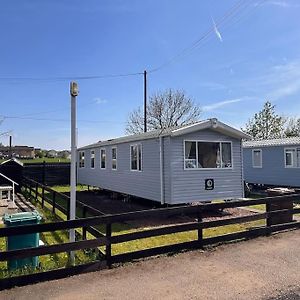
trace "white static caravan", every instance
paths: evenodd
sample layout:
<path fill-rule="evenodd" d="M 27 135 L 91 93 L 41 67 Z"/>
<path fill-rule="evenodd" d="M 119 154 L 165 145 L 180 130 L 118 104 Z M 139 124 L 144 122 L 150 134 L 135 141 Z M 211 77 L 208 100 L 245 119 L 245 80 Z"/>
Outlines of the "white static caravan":
<path fill-rule="evenodd" d="M 167 204 L 190 203 L 200 201 L 207 201 L 219 199 L 230 199 L 244 197 L 242 155 L 242 139 L 249 139 L 250 136 L 215 119 L 209 119 L 185 126 L 154 131 L 98 142 L 78 149 L 78 183 L 90 185 L 113 191 Z"/>

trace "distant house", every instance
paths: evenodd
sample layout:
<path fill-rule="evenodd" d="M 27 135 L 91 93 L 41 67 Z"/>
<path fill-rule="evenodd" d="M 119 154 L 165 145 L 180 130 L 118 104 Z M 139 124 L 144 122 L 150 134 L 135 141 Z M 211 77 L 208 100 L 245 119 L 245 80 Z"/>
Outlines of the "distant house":
<path fill-rule="evenodd" d="M 60 151 L 57 153 L 57 157 L 65 159 L 69 159 L 71 158 L 71 154 L 70 151 L 66 150 L 62 150 L 64 151 Z"/>
<path fill-rule="evenodd" d="M 35 157 L 35 151 L 34 147 L 27 146 L 23 145 L 19 146 L 18 145 L 10 148 L 9 146 L 0 146 L 0 156 L 3 158 L 8 158 L 10 155 L 11 152 L 12 157 L 23 158 L 27 158 L 31 159 Z"/>
<path fill-rule="evenodd" d="M 248 139 L 250 136 L 215 119 L 210 119 L 185 126 L 163 130 L 159 130 L 98 142 L 78 149 L 78 183 L 96 186 L 106 189 L 164 203 L 172 204 L 187 203 L 219 199 L 231 199 L 243 196 L 242 147 L 242 139 Z"/>
<path fill-rule="evenodd" d="M 56 158 L 58 156 L 58 152 L 55 150 L 51 150 L 47 151 L 46 157 L 47 156 L 49 158 Z"/>
<path fill-rule="evenodd" d="M 300 187 L 300 137 L 293 137 L 291 138 L 286 138 L 266 140 L 256 141 L 247 141 L 243 143 L 244 178 L 247 183 L 257 184 L 296 187 Z"/>

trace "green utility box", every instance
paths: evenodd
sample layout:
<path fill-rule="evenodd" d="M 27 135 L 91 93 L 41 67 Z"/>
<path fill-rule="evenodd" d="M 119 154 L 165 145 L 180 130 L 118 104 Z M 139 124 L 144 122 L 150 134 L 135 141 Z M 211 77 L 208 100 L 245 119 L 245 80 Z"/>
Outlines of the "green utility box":
<path fill-rule="evenodd" d="M 42 218 L 38 212 L 34 211 L 35 212 L 26 212 L 11 214 L 12 215 L 5 214 L 3 218 L 4 224 L 8 227 L 23 226 L 25 225 L 38 224 Z M 33 233 L 31 234 L 26 234 L 20 235 L 8 236 L 6 242 L 7 250 L 13 250 L 26 248 L 37 247 L 39 246 L 39 233 Z M 16 259 L 8 261 L 8 269 L 11 270 L 24 267 L 22 266 L 38 267 L 38 257 L 29 257 L 22 259 Z"/>

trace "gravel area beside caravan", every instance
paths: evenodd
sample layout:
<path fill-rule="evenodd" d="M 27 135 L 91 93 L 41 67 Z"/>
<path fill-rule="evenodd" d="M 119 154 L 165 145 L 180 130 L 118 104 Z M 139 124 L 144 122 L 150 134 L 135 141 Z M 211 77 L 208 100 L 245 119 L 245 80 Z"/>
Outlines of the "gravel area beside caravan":
<path fill-rule="evenodd" d="M 167 256 L 134 263 L 108 270 L 76 276 L 70 278 L 23 287 L 1 292 L 0 298 L 9 300 L 18 299 L 75 299 L 188 299 L 300 299 L 300 262 L 299 255 L 300 243 L 299 230 L 229 245 L 224 245 L 210 251 L 193 251 L 172 256 Z"/>
<path fill-rule="evenodd" d="M 129 201 L 125 201 L 120 198 L 118 199 L 111 199 L 110 194 L 102 191 L 98 192 L 87 191 L 77 192 L 77 199 L 93 207 L 106 214 L 114 214 L 123 213 L 142 210 L 154 208 L 159 208 L 159 204 L 141 199 L 134 199 Z M 186 216 L 176 216 L 178 217 L 162 218 L 153 218 L 145 220 L 141 220 L 132 222 L 128 222 L 134 227 L 150 227 L 171 224 L 182 223 L 191 221 L 193 218 Z M 255 214 L 257 212 L 249 211 L 244 209 L 234 208 L 229 208 L 222 211 L 212 211 L 206 212 L 203 216 L 203 220 L 214 220 L 224 218 L 228 218 L 251 215 Z"/>

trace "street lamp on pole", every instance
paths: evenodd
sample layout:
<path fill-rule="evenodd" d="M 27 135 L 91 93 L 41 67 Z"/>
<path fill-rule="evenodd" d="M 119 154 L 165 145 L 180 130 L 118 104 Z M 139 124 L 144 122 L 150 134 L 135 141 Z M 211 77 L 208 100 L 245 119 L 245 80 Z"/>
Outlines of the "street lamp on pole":
<path fill-rule="evenodd" d="M 78 86 L 76 82 L 70 82 L 71 108 L 71 155 L 70 190 L 70 205 L 69 220 L 75 220 L 76 216 L 76 159 L 77 155 L 76 128 L 76 98 L 79 92 L 78 90 Z M 69 234 L 69 238 L 70 242 L 75 242 L 75 229 L 70 229 Z M 74 264 L 74 254 L 73 250 L 70 254 L 70 260 L 71 264 Z"/>

